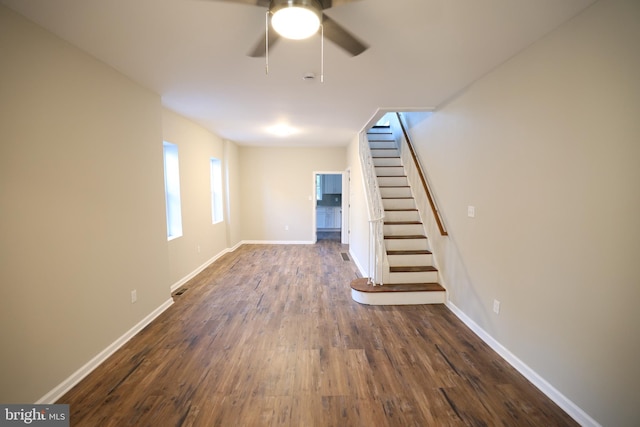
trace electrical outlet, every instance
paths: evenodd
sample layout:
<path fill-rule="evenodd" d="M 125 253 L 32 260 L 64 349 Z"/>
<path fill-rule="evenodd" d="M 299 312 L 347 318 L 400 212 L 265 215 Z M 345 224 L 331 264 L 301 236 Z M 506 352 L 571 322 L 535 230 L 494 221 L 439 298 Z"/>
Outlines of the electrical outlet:
<path fill-rule="evenodd" d="M 284 228 L 286 232 L 287 231 L 289 230 L 289 226 L 287 225 L 286 224 Z"/>
<path fill-rule="evenodd" d="M 137 290 L 132 290 L 131 293 L 131 303 L 135 303 L 137 300 Z"/>
<path fill-rule="evenodd" d="M 494 313 L 499 314 L 500 310 L 500 301 L 494 299 L 493 304 L 493 309 Z"/>

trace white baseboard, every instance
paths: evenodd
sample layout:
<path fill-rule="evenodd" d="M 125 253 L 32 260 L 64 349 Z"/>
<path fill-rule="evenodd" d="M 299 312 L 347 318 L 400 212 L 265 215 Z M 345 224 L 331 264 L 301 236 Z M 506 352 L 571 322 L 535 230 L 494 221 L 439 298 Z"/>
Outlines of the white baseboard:
<path fill-rule="evenodd" d="M 237 245 L 232 249 L 226 249 L 222 251 L 207 261 L 190 273 L 175 283 L 170 287 L 171 293 L 175 292 L 178 289 L 218 259 L 227 253 L 232 251 L 239 247 L 241 243 Z"/>
<path fill-rule="evenodd" d="M 241 241 L 227 251 L 228 252 L 233 252 L 238 249 L 238 248 L 244 244 L 245 243 Z"/>
<path fill-rule="evenodd" d="M 73 387 L 90 373 L 139 332 L 173 304 L 173 299 L 170 298 L 148 315 L 132 328 L 102 351 L 61 383 L 34 403 L 38 404 L 53 404 Z"/>
<path fill-rule="evenodd" d="M 311 241 L 278 241 L 258 240 L 246 240 L 241 242 L 241 244 L 265 244 L 297 245 L 301 245 L 314 244 L 317 242 Z"/>
<path fill-rule="evenodd" d="M 456 306 L 451 301 L 447 300 L 446 305 L 454 314 L 488 345 L 548 397 L 553 401 L 577 422 L 584 427 L 603 427 L 578 406 L 565 396 L 531 368 L 490 335 Z"/>

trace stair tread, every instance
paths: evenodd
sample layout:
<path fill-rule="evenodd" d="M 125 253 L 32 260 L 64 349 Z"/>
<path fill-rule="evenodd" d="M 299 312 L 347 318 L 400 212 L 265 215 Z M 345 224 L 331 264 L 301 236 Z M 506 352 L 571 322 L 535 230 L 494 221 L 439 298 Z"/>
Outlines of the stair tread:
<path fill-rule="evenodd" d="M 419 221 L 385 221 L 384 224 L 387 225 L 420 225 L 423 223 Z"/>
<path fill-rule="evenodd" d="M 427 237 L 423 235 L 386 235 L 385 234 L 384 239 L 426 239 Z"/>
<path fill-rule="evenodd" d="M 431 266 L 392 266 L 389 271 L 392 273 L 397 272 L 434 272 L 438 271 L 435 267 Z"/>
<path fill-rule="evenodd" d="M 394 255 L 431 255 L 432 253 L 431 251 L 427 250 L 387 250 L 387 255 L 393 256 Z"/>
<path fill-rule="evenodd" d="M 386 197 L 381 197 L 381 199 L 415 199 L 411 196 L 384 196 Z"/>
<path fill-rule="evenodd" d="M 417 211 L 417 208 L 395 208 L 397 209 L 392 208 L 389 208 L 385 209 L 385 212 L 391 212 L 408 211 Z"/>
<path fill-rule="evenodd" d="M 385 284 L 381 286 L 368 285 L 368 278 L 362 278 L 351 281 L 351 288 L 361 292 L 443 292 L 446 290 L 438 283 L 414 283 L 392 284 Z"/>

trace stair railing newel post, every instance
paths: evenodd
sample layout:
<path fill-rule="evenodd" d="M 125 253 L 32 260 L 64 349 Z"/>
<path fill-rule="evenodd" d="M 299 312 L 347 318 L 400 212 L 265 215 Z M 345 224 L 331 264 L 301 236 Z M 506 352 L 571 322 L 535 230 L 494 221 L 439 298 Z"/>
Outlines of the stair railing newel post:
<path fill-rule="evenodd" d="M 374 163 L 371 154 L 368 138 L 366 133 L 361 133 L 359 152 L 363 171 L 365 186 L 365 194 L 368 200 L 369 236 L 369 279 L 368 283 L 374 285 L 383 284 L 383 268 L 385 251 L 384 250 L 384 236 L 383 232 L 384 210 L 376 176 Z"/>

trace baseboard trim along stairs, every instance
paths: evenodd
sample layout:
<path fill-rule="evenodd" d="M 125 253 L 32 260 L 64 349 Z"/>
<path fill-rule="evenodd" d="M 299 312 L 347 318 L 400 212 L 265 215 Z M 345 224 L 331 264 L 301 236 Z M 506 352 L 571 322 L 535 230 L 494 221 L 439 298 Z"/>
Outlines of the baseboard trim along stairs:
<path fill-rule="evenodd" d="M 374 126 L 367 134 L 385 213 L 384 228 L 384 243 L 389 267 L 383 274 L 384 282 L 382 286 L 375 286 L 366 278 L 360 278 L 351 282 L 352 298 L 359 303 L 377 305 L 440 304 L 446 301 L 446 291 L 438 282 L 438 270 L 433 264 L 433 256 L 430 250 L 427 236 L 416 205 L 394 137 L 388 126 Z"/>

